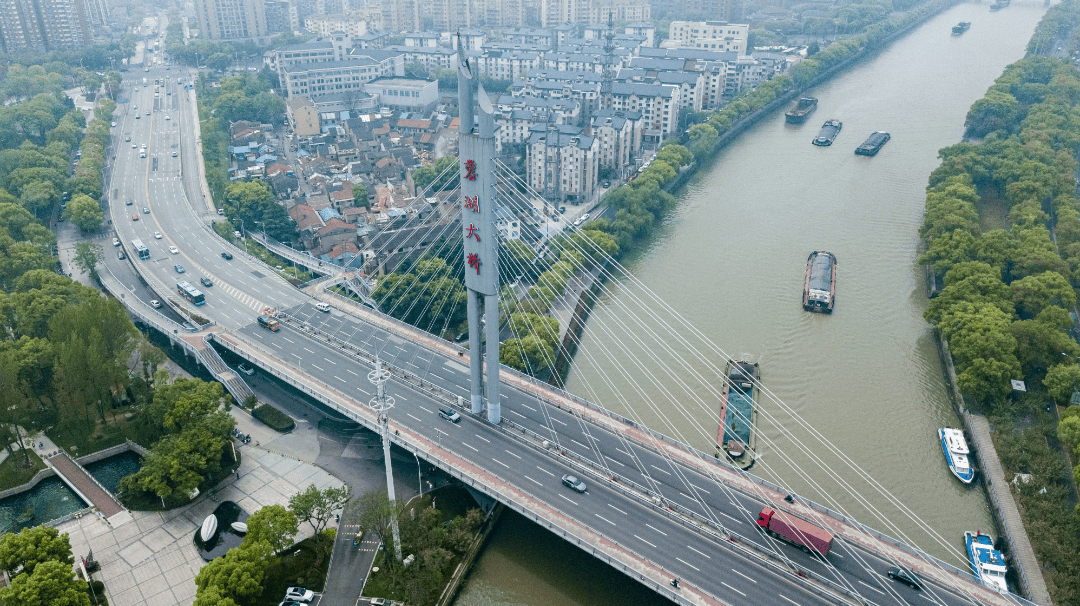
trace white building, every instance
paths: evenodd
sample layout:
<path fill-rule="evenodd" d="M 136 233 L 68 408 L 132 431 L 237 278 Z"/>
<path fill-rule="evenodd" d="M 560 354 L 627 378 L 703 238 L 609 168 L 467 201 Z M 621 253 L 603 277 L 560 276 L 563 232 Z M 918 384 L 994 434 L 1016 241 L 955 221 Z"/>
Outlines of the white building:
<path fill-rule="evenodd" d="M 396 56 L 383 57 L 379 60 L 369 56 L 350 56 L 344 60 L 307 63 L 296 63 L 279 70 L 284 76 L 281 80 L 282 87 L 288 96 L 299 95 L 312 97 L 339 92 L 358 92 L 364 90 L 364 84 L 378 78 L 404 75 L 404 63 Z M 370 54 L 382 53 L 382 51 L 363 51 Z"/>
<path fill-rule="evenodd" d="M 340 32 L 351 39 L 356 39 L 362 37 L 369 31 L 377 28 L 377 24 L 372 23 L 368 17 L 350 12 L 344 15 L 324 16 L 313 16 L 305 19 L 305 29 L 316 34 L 321 37 L 327 38 L 336 32 Z"/>
<path fill-rule="evenodd" d="M 678 127 L 679 110 L 681 105 L 680 87 L 666 84 L 646 84 L 615 82 L 612 86 L 613 109 L 627 111 L 636 111 L 641 113 L 644 127 L 643 135 L 647 141 L 656 143 L 673 134 Z"/>
<path fill-rule="evenodd" d="M 545 192 L 550 181 L 555 180 L 558 201 L 571 201 L 577 203 L 587 201 L 595 192 L 597 184 L 599 161 L 599 140 L 593 137 L 571 135 L 546 131 L 533 133 L 527 145 L 526 162 L 530 187 L 539 192 Z"/>
<path fill-rule="evenodd" d="M 628 35 L 637 35 L 644 36 L 646 39 L 644 46 L 649 47 L 655 47 L 655 27 L 650 21 L 638 21 L 627 24 L 624 31 Z"/>
<path fill-rule="evenodd" d="M 720 52 L 731 51 L 743 56 L 748 50 L 747 43 L 749 28 L 749 24 L 733 24 L 721 21 L 690 22 L 686 21 L 673 21 L 670 26 L 668 39 L 661 43 L 661 48 L 691 47 Z"/>
<path fill-rule="evenodd" d="M 643 126 L 640 112 L 631 111 L 608 110 L 596 110 L 591 114 L 592 134 L 599 142 L 599 166 L 614 171 L 617 176 L 624 176 L 626 171 L 632 168 L 633 160 L 640 157 L 642 144 Z"/>
<path fill-rule="evenodd" d="M 505 240 L 515 240 L 520 239 L 521 233 L 521 224 L 519 219 L 507 208 L 501 206 L 496 208 L 495 212 L 496 218 L 496 226 L 501 238 Z"/>
<path fill-rule="evenodd" d="M 432 109 L 439 99 L 438 85 L 437 81 L 420 80 L 401 78 L 386 78 L 365 84 L 365 91 L 372 95 L 377 96 L 381 105 L 415 111 Z"/>

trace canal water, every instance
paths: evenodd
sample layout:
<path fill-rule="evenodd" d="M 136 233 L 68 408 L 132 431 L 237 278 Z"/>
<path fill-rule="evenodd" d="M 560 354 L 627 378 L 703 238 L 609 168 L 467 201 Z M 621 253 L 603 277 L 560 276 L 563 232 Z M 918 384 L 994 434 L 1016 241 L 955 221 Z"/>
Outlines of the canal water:
<path fill-rule="evenodd" d="M 763 383 L 776 399 L 761 402 L 761 460 L 751 471 L 820 502 L 831 503 L 880 531 L 903 536 L 932 554 L 963 568 L 962 531 L 993 527 L 982 491 L 962 486 L 948 472 L 936 440 L 936 428 L 960 423 L 951 408 L 930 326 L 921 318 L 927 304 L 922 270 L 916 262 L 928 174 L 938 165 L 937 150 L 960 141 L 966 112 L 1009 64 L 1023 57 L 1026 45 L 1045 8 L 1041 1 L 1021 0 L 996 13 L 985 4 L 961 4 L 935 17 L 883 51 L 809 94 L 820 99 L 818 110 L 804 126 L 785 125 L 782 112 L 765 119 L 727 148 L 679 194 L 680 205 L 649 245 L 625 262 L 633 275 L 726 355 L 759 362 Z M 569 390 L 711 453 L 716 427 L 716 401 L 700 384 L 683 393 L 670 386 L 705 365 L 681 366 L 657 344 L 637 339 L 645 330 L 618 324 L 628 313 L 651 315 L 651 325 L 673 321 L 657 305 L 648 312 L 630 301 L 643 295 L 640 288 L 625 280 L 594 308 L 568 380 Z M 503 525 L 481 558 L 456 603 L 461 606 L 623 603 L 649 602 L 645 589 L 632 599 L 605 602 L 604 590 L 571 594 L 566 587 L 609 570 L 578 550 L 540 552 L 534 528 L 525 520 Z M 838 256 L 837 305 L 832 316 L 806 314 L 800 305 L 807 254 L 824 248 Z M 853 149 L 877 129 L 893 136 L 876 158 L 855 157 Z M 843 120 L 843 129 L 831 148 L 810 145 L 822 123 L 831 117 Z M 911 511 L 904 512 L 828 451 L 835 448 Z M 657 362 L 627 378 L 616 366 L 632 369 L 630 358 L 652 360 Z M 697 349 L 722 369 L 724 355 L 695 343 L 685 349 Z M 967 34 L 952 36 L 950 27 L 961 20 L 973 23 Z M 861 498 L 851 495 L 827 474 L 835 471 Z M 785 410 L 790 410 L 822 436 L 817 440 Z M 822 459 L 819 468 L 795 441 Z M 646 379 L 654 372 L 663 388 Z"/>

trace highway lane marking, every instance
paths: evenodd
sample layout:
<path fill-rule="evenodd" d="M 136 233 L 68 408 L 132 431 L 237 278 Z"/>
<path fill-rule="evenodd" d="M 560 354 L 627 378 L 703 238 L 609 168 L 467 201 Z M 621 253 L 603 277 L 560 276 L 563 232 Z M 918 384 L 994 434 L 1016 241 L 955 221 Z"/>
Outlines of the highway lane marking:
<path fill-rule="evenodd" d="M 685 561 L 678 557 L 676 557 L 676 560 L 692 568 L 696 571 L 700 572 L 699 568 Z"/>
<path fill-rule="evenodd" d="M 344 383 L 348 383 L 349 382 L 339 376 L 335 376 L 338 380 Z"/>
<path fill-rule="evenodd" d="M 735 592 L 744 597 L 746 597 L 746 594 L 738 590 L 733 587 L 722 581 L 721 580 L 721 584 L 722 584 L 729 589 Z"/>
<path fill-rule="evenodd" d="M 325 370 L 318 366 L 314 364 L 311 364 L 312 367 L 320 371 L 321 372 L 325 372 Z"/>
<path fill-rule="evenodd" d="M 745 574 L 740 572 L 732 567 L 731 571 L 740 576 L 741 576 L 749 581 L 754 582 L 752 583 L 757 583 L 757 580 L 750 577 Z"/>
<path fill-rule="evenodd" d="M 571 441 L 586 449 L 587 449 L 591 448 L 589 446 L 580 442 L 575 439 L 571 438 Z"/>
<path fill-rule="evenodd" d="M 712 557 L 688 545 L 688 548 L 705 557 L 709 559 Z"/>
<path fill-rule="evenodd" d="M 615 463 L 621 465 L 625 467 L 626 465 L 623 463 L 617 460 L 610 458 L 605 455 L 605 458 L 610 462 Z"/>
<path fill-rule="evenodd" d="M 515 414 L 523 418 L 527 418 L 525 416 L 520 413 L 517 412 L 512 410 L 507 411 L 514 414 Z"/>
<path fill-rule="evenodd" d="M 657 546 L 635 534 L 633 536 L 638 539 L 654 548 L 657 548 Z"/>
<path fill-rule="evenodd" d="M 608 506 L 613 509 L 623 514 L 623 515 L 627 515 L 628 514 L 624 511 L 613 505 L 609 503 L 608 502 Z"/>
<path fill-rule="evenodd" d="M 419 407 L 423 410 L 430 413 L 434 413 L 434 411 L 427 408 L 427 407 L 420 405 Z"/>
<path fill-rule="evenodd" d="M 614 526 L 616 525 L 615 523 L 603 517 L 598 514 L 594 514 L 595 516 L 604 521 Z"/>
<path fill-rule="evenodd" d="M 508 450 L 506 450 L 507 453 L 519 459 L 519 460 L 523 458 L 519 455 Z"/>
<path fill-rule="evenodd" d="M 282 338 L 290 343 L 294 344 L 296 343 L 287 337 L 284 337 Z"/>
<path fill-rule="evenodd" d="M 346 370 L 346 371 L 354 375 L 359 377 L 359 374 L 351 370 L 347 369 Z"/>
<path fill-rule="evenodd" d="M 630 453 L 625 451 L 620 448 L 616 448 L 616 450 L 628 456 L 632 456 Z"/>
<path fill-rule="evenodd" d="M 702 488 L 691 483 L 689 485 L 695 489 L 705 493 L 706 494 L 710 494 L 708 491 Z"/>
<path fill-rule="evenodd" d="M 503 466 L 508 469 L 510 469 L 509 465 L 506 464 L 492 457 L 491 460 Z"/>
<path fill-rule="evenodd" d="M 543 484 L 537 481 L 526 475 L 523 475 L 523 477 L 542 487 L 544 485 Z"/>
<path fill-rule="evenodd" d="M 520 405 L 531 410 L 536 411 L 537 409 L 530 406 L 526 404 L 522 403 Z"/>
<path fill-rule="evenodd" d="M 565 500 L 573 504 L 573 505 L 578 506 L 578 504 L 564 495 L 560 494 L 559 496 Z"/>
<path fill-rule="evenodd" d="M 553 477 L 555 477 L 555 474 L 549 471 L 538 466 L 537 465 L 537 469 Z"/>
<path fill-rule="evenodd" d="M 396 396 L 397 398 L 403 401 L 407 401 L 408 399 L 400 394 Z"/>
<path fill-rule="evenodd" d="M 874 587 L 868 584 L 861 580 L 857 581 L 862 585 L 872 590 L 882 594 L 885 595 L 886 592 L 882 590 L 879 588 Z"/>
<path fill-rule="evenodd" d="M 490 440 L 481 436 L 478 434 L 473 434 L 477 437 L 483 440 L 488 443 L 490 443 Z"/>
<path fill-rule="evenodd" d="M 336 362 L 333 361 L 328 358 L 325 358 L 324 356 L 324 360 L 332 364 L 335 364 L 336 366 Z"/>
<path fill-rule="evenodd" d="M 316 353 L 315 352 L 305 347 L 303 347 L 304 350 L 312 354 Z"/>
<path fill-rule="evenodd" d="M 552 421 L 557 422 L 565 426 L 567 426 L 567 423 L 560 420 L 556 418 L 552 417 L 550 417 Z"/>
<path fill-rule="evenodd" d="M 416 417 L 410 413 L 406 413 L 407 415 L 408 416 L 419 422 L 422 422 L 422 420 Z"/>
<path fill-rule="evenodd" d="M 732 516 L 721 511 L 717 511 L 717 512 L 731 520 L 737 523 L 742 521 Z"/>
<path fill-rule="evenodd" d="M 790 599 L 783 595 L 778 593 L 777 596 L 797 606 L 801 606 L 801 604 Z"/>
<path fill-rule="evenodd" d="M 279 349 L 284 349 L 281 346 L 276 343 L 273 343 L 271 344 Z"/>
<path fill-rule="evenodd" d="M 650 464 L 650 467 L 668 475 L 671 475 L 671 473 L 654 465 Z"/>
<path fill-rule="evenodd" d="M 463 445 L 473 450 L 475 451 L 473 452 L 480 452 L 476 448 L 464 442 L 462 442 Z"/>
<path fill-rule="evenodd" d="M 645 525 L 655 531 L 665 536 L 668 534 L 658 529 L 647 523 Z"/>

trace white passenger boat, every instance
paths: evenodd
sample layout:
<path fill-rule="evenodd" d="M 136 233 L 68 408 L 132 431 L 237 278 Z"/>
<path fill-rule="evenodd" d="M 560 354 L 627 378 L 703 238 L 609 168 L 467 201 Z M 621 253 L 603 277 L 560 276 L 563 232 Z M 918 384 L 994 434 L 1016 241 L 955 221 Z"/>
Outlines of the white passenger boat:
<path fill-rule="evenodd" d="M 938 430 L 939 438 L 948 466 L 957 478 L 966 484 L 972 483 L 974 477 L 974 470 L 969 459 L 969 450 L 962 430 L 946 427 Z"/>
<path fill-rule="evenodd" d="M 970 564 L 976 576 L 983 580 L 986 585 L 1003 593 L 1008 591 L 1005 575 L 1007 570 L 1003 554 L 993 548 L 993 538 L 978 531 L 974 533 L 968 531 L 964 533 Z"/>

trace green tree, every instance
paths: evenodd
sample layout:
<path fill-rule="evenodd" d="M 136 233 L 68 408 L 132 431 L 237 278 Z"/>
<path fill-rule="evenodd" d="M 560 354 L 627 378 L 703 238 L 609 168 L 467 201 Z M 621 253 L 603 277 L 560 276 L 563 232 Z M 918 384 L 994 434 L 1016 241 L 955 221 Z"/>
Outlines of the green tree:
<path fill-rule="evenodd" d="M 70 562 L 47 561 L 41 563 L 30 573 L 20 574 L 13 579 L 10 586 L 0 589 L 0 600 L 7 604 L 17 604 L 21 606 L 91 606 L 86 582 L 76 578 Z"/>
<path fill-rule="evenodd" d="M 354 201 L 357 206 L 363 206 L 370 209 L 370 204 L 368 200 L 368 191 L 366 186 L 362 183 L 356 183 L 352 185 L 351 191 Z"/>
<path fill-rule="evenodd" d="M 30 528 L 24 528 L 17 534 L 8 533 L 0 537 L 0 568 L 11 573 L 23 572 L 31 575 L 37 566 L 43 563 L 54 561 L 64 566 L 70 571 L 74 561 L 68 533 L 61 534 L 55 527 L 37 526 Z"/>
<path fill-rule="evenodd" d="M 298 521 L 296 515 L 286 508 L 279 505 L 263 506 L 248 518 L 247 523 L 248 531 L 244 538 L 244 544 L 249 544 L 255 542 L 263 542 L 269 545 L 274 553 L 278 553 L 292 545 L 292 540 L 298 530 Z"/>
<path fill-rule="evenodd" d="M 418 192 L 426 189 L 430 186 L 430 191 L 435 192 L 455 188 L 458 183 L 459 171 L 454 169 L 458 164 L 458 159 L 454 156 L 445 156 L 440 158 L 432 165 L 425 165 L 413 171 L 412 178 Z"/>
<path fill-rule="evenodd" d="M 96 279 L 97 275 L 96 268 L 97 263 L 101 260 L 101 252 L 100 248 L 91 242 L 80 242 L 76 244 L 76 250 L 75 261 L 83 273 L 89 273 L 92 278 Z"/>
<path fill-rule="evenodd" d="M 335 511 L 341 510 L 349 502 L 350 490 L 348 486 L 330 487 L 320 490 L 313 483 L 306 490 L 291 497 L 289 503 L 289 510 L 295 515 L 298 520 L 309 523 L 312 527 L 314 536 L 321 537 L 322 531 Z"/>
<path fill-rule="evenodd" d="M 97 230 L 100 226 L 104 216 L 100 203 L 89 196 L 84 194 L 76 194 L 68 204 L 63 213 L 65 218 L 69 220 L 83 231 L 88 232 Z"/>
<path fill-rule="evenodd" d="M 264 578 L 268 569 L 275 561 L 271 547 L 265 542 L 256 542 L 231 549 L 222 557 L 216 558 L 204 566 L 195 577 L 197 589 L 197 601 L 203 593 L 217 593 L 220 599 L 229 599 L 239 603 L 248 603 L 262 595 Z"/>
<path fill-rule="evenodd" d="M 222 596 L 219 587 L 208 585 L 206 589 L 198 592 L 193 606 L 238 606 L 236 601 L 231 598 Z"/>
<path fill-rule="evenodd" d="M 712 126 L 708 124 L 696 124 L 690 127 L 689 134 L 689 150 L 692 154 L 694 158 L 699 160 L 711 154 L 715 148 L 718 140 L 718 131 Z"/>
<path fill-rule="evenodd" d="M 1043 380 L 1043 384 L 1052 398 L 1059 403 L 1067 403 L 1074 392 L 1080 390 L 1080 367 L 1075 363 L 1053 365 L 1049 367 Z M 1080 420 L 1077 427 L 1080 428 Z"/>
<path fill-rule="evenodd" d="M 1044 309 L 1051 306 L 1070 308 L 1074 306 L 1076 302 L 1075 292 L 1069 282 L 1058 272 L 1047 271 L 1040 274 L 1027 276 L 1013 282 L 1010 286 L 1017 311 L 1024 317 L 1033 317 L 1037 315 Z"/>
<path fill-rule="evenodd" d="M 543 339 L 534 333 L 530 333 L 525 336 L 504 341 L 500 348 L 500 363 L 528 374 L 535 375 L 554 364 L 554 349 L 549 340 Z"/>

